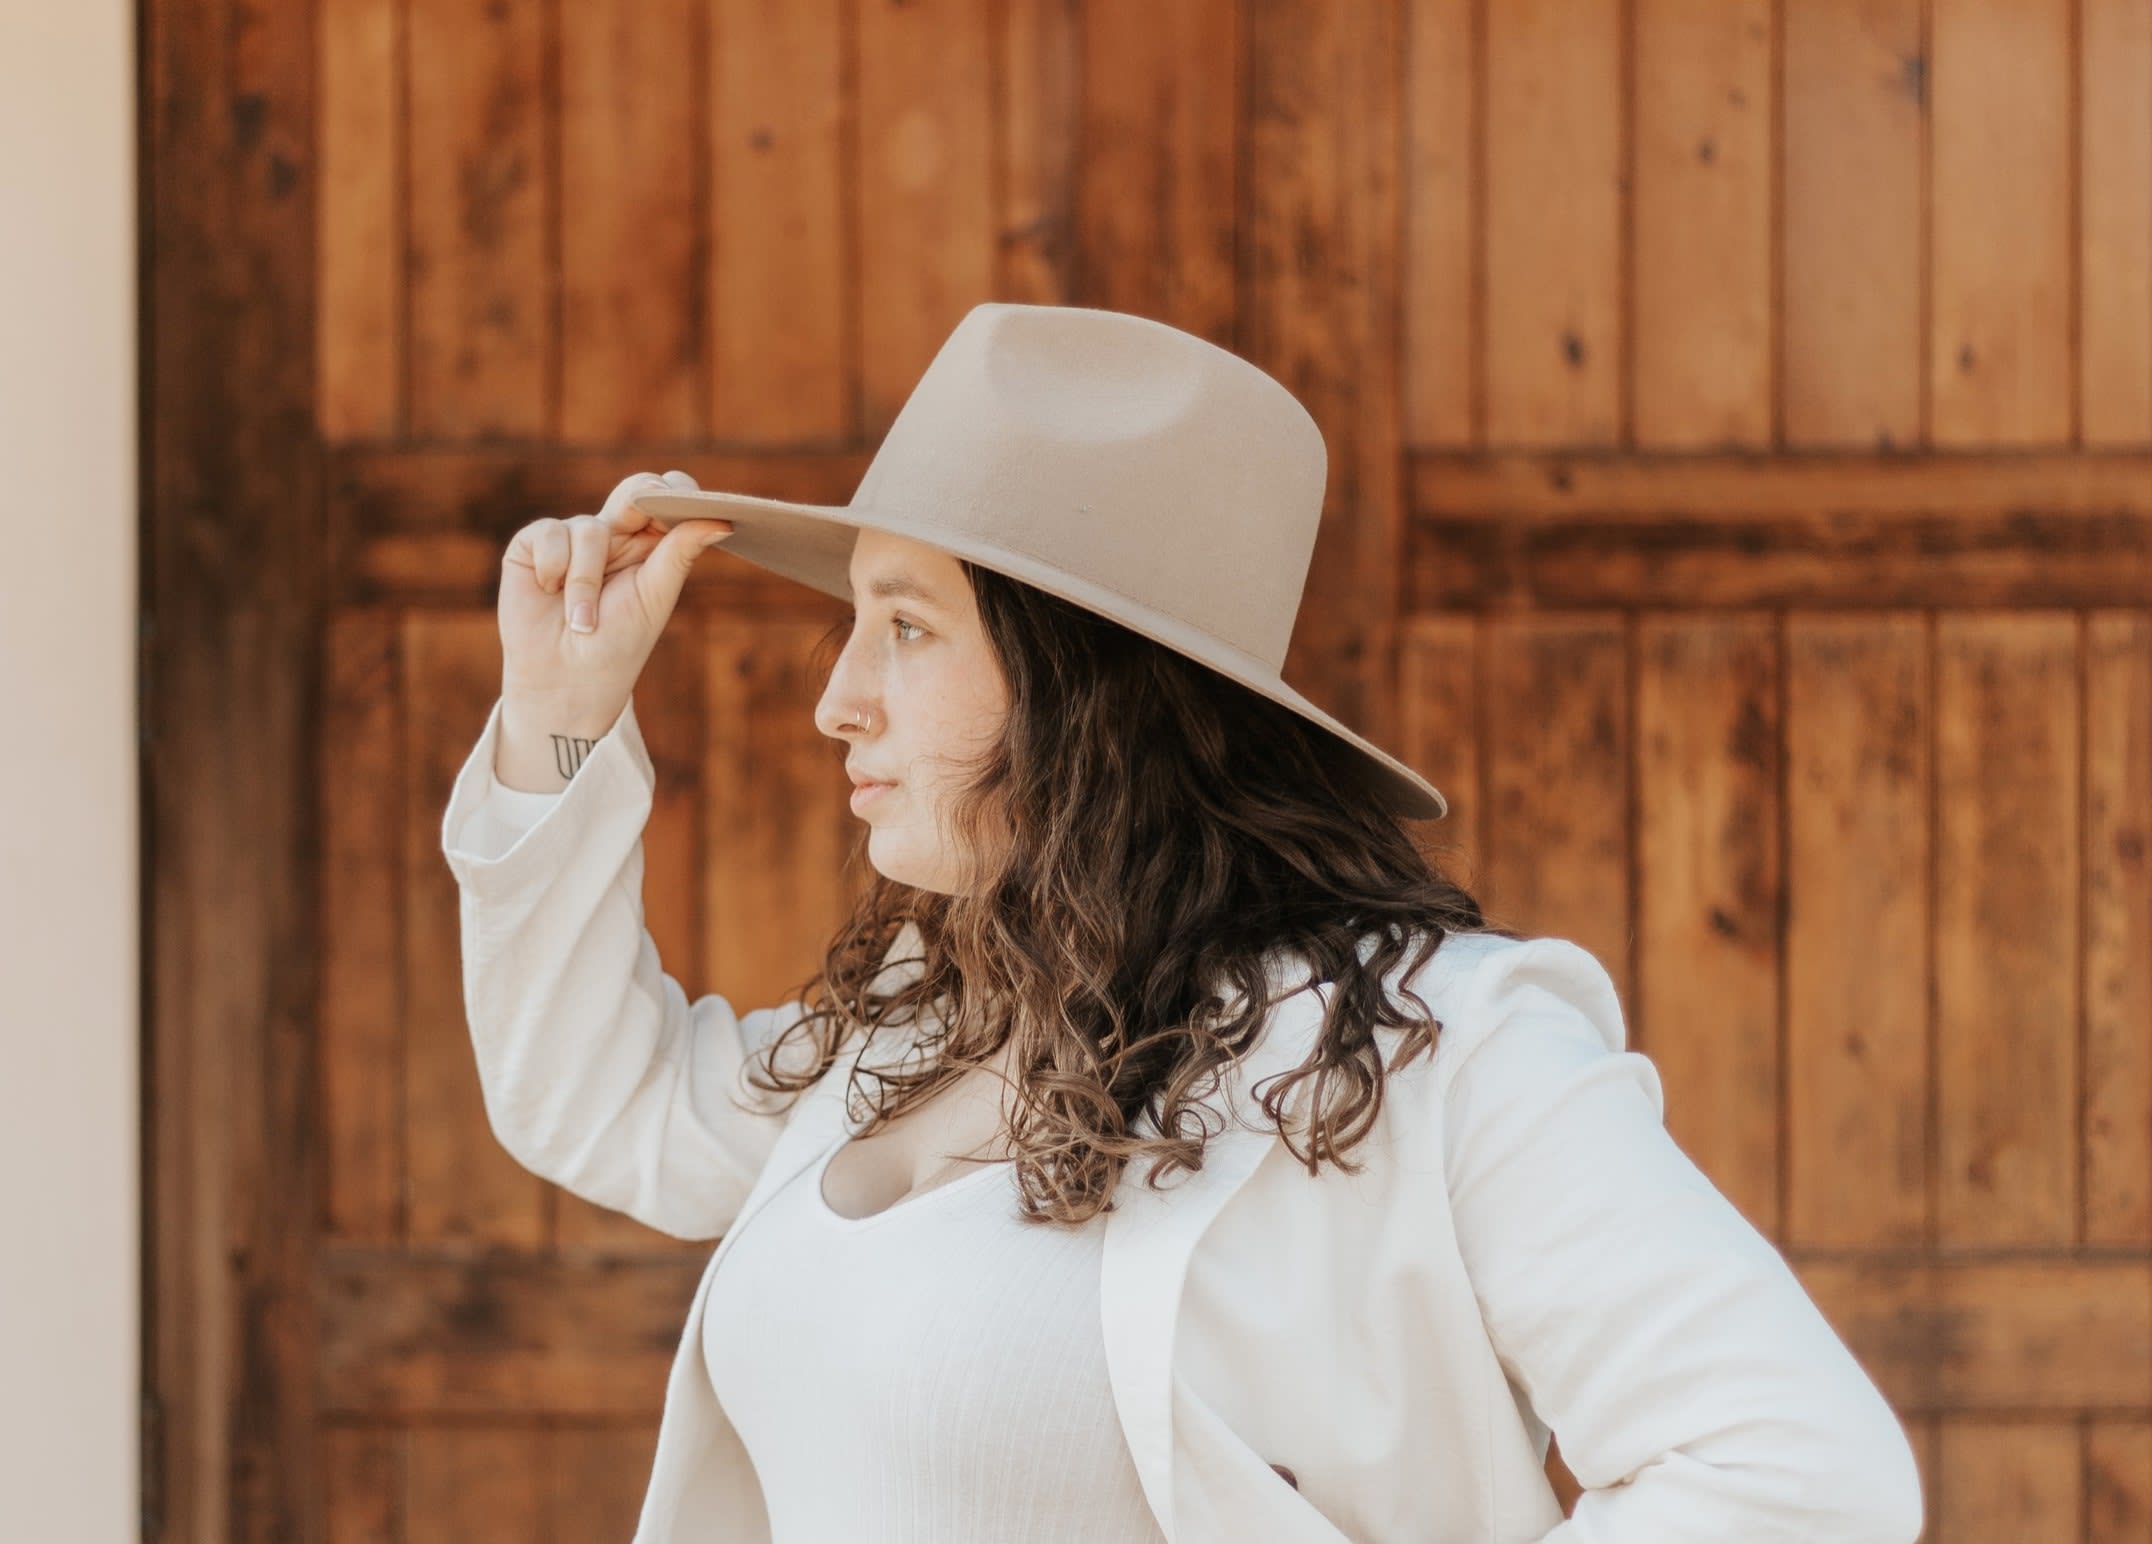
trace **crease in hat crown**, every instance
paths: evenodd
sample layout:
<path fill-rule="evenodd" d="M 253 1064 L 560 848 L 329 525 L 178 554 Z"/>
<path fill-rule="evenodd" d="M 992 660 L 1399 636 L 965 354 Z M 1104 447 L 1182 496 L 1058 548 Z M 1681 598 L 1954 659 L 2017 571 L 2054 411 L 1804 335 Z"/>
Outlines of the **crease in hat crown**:
<path fill-rule="evenodd" d="M 888 428 L 848 504 L 832 506 L 712 490 L 643 493 L 635 503 L 658 518 L 719 518 L 734 522 L 722 550 L 849 603 L 851 555 L 860 529 L 884 530 L 973 561 L 1108 617 L 1269 697 L 1351 745 L 1377 775 L 1382 796 L 1406 816 L 1437 820 L 1448 811 L 1445 797 L 1419 773 L 1294 690 L 1281 676 L 1320 526 L 1328 457 L 1319 425 L 1285 386 L 1249 361 L 1196 335 L 1143 316 L 1095 308 L 996 301 L 976 304 L 946 338 Z"/>
<path fill-rule="evenodd" d="M 1201 631 L 1274 671 L 1282 667 L 1304 589 L 1321 514 L 1328 459 L 1319 425 L 1279 382 L 1232 353 L 1165 324 L 1118 312 L 994 302 L 975 307 L 952 332 L 890 425 L 850 503 L 883 513 L 887 529 L 938 544 L 955 535 L 1022 554 Z"/>

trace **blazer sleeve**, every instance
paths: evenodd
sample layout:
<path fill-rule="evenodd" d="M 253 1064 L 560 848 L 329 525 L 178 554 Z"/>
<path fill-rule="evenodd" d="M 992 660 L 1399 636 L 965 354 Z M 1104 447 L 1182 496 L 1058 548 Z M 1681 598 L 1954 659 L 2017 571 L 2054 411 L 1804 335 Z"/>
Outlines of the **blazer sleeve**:
<path fill-rule="evenodd" d="M 689 1001 L 679 982 L 663 968 L 643 914 L 643 836 L 656 776 L 630 701 L 557 796 L 503 789 L 492 774 L 502 711 L 497 699 L 479 739 L 456 776 L 440 829 L 444 855 L 459 888 L 463 1000 L 490 1126 L 507 1151 L 528 1169 L 584 1198 L 683 1240 L 716 1238 L 736 1216 L 784 1124 L 784 1111 L 740 1078 L 747 1060 L 804 1010 L 796 1003 L 742 1013 L 717 993 Z"/>
<path fill-rule="evenodd" d="M 1448 1181 L 1460 1247 L 1497 1359 L 1554 1437 L 1583 1490 L 1570 1515 L 1541 1544 L 1814 1544 L 1914 1544 L 1924 1521 L 1913 1448 L 1884 1396 L 1805 1291 L 1787 1261 L 1676 1145 L 1664 1125 L 1661 1080 L 1647 1056 L 1627 1050 L 1614 985 L 1592 954 L 1563 939 L 1535 939 L 1484 964 L 1467 1045 L 1443 1094 Z"/>

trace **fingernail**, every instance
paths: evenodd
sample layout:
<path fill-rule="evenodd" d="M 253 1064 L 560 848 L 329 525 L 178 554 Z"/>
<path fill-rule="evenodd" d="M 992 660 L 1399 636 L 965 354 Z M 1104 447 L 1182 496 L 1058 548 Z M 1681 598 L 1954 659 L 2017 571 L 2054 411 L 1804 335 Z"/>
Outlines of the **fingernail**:
<path fill-rule="evenodd" d="M 574 607 L 571 615 L 570 624 L 573 630 L 586 633 L 594 631 L 594 610 L 589 602 L 581 602 Z"/>

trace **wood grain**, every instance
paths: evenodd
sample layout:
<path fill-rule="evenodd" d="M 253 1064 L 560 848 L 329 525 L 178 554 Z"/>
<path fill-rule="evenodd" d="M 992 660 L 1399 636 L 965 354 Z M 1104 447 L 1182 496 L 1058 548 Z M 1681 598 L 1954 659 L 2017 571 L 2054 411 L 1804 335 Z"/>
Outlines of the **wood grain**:
<path fill-rule="evenodd" d="M 2068 615 L 1963 613 L 1938 619 L 1935 664 L 1936 780 L 1937 1238 L 1950 1244 L 2067 1246 L 2079 1237 L 2080 862 L 2078 626 Z"/>
<path fill-rule="evenodd" d="M 324 1234 L 344 1241 L 384 1243 L 403 1236 L 404 1126 L 405 989 L 402 929 L 403 854 L 381 834 L 401 829 L 404 755 L 400 631 L 393 616 L 377 608 L 355 608 L 331 619 L 326 632 L 319 799 L 321 984 L 318 1018 L 322 1143 L 326 1168 Z"/>
<path fill-rule="evenodd" d="M 1666 1124 L 1679 1144 L 1759 1231 L 1776 1240 L 1782 1233 L 1781 863 L 1779 645 L 1775 620 L 1751 615 L 1696 618 L 1647 615 L 1637 623 L 1634 727 L 1636 1015 L 1645 1024 L 1667 1099 Z"/>
<path fill-rule="evenodd" d="M 858 433 L 859 323 L 855 304 L 859 195 L 847 171 L 856 135 L 879 136 L 884 125 L 858 123 L 858 106 L 847 86 L 849 43 L 836 0 L 717 0 L 710 10 L 709 87 L 710 227 L 706 236 L 711 326 L 711 434 L 719 443 L 763 446 L 844 444 Z"/>
<path fill-rule="evenodd" d="M 634 7 L 558 5 L 551 133 L 557 138 L 560 390 L 558 439 L 573 443 L 682 439 L 702 434 L 707 420 L 703 269 L 706 222 L 700 65 L 705 39 L 702 6 L 695 0 L 642 0 Z"/>
<path fill-rule="evenodd" d="M 1651 449 L 1763 448 L 1774 441 L 1774 266 L 1772 127 L 1778 107 L 1773 72 L 1775 5 L 1769 0 L 1741 0 L 1701 7 L 1675 0 L 1636 0 L 1631 17 L 1633 145 L 1629 226 L 1633 344 L 1629 365 L 1633 443 Z"/>
<path fill-rule="evenodd" d="M 1981 446 L 2053 447 L 2072 443 L 2076 432 L 2071 206 L 2071 0 L 1932 0 L 1932 323 L 1929 342 L 1930 442 L 1939 449 Z"/>
<path fill-rule="evenodd" d="M 1856 1246 L 1917 1246 L 1929 1236 L 1931 1211 L 1931 872 L 1930 652 L 1927 623 L 1918 615 L 1843 616 L 1809 614 L 1787 620 L 1785 740 L 1787 926 L 1785 964 L 1787 1106 L 1786 1237 L 1793 1244 Z"/>
<path fill-rule="evenodd" d="M 1805 0 L 1780 7 L 1782 115 L 1779 148 L 1779 440 L 1787 449 L 1857 451 L 1918 448 L 1925 432 L 1926 150 L 1929 69 L 1922 0 Z"/>
<path fill-rule="evenodd" d="M 433 0 L 408 7 L 409 186 L 410 432 L 418 437 L 469 438 L 545 435 L 557 428 L 558 350 L 552 235 L 557 221 L 544 92 L 549 44 L 546 7 L 479 0 Z"/>

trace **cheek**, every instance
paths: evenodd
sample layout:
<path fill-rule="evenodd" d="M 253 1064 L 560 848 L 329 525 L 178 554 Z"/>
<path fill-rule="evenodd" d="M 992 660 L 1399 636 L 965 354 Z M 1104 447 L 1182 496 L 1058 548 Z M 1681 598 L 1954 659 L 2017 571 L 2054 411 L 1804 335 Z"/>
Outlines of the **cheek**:
<path fill-rule="evenodd" d="M 973 679 L 960 679 L 927 696 L 921 703 L 920 730 L 921 745 L 934 747 L 946 755 L 972 757 L 992 745 L 1002 733 L 1006 718 L 1006 699 L 1001 693 Z"/>
<path fill-rule="evenodd" d="M 996 673 L 983 670 L 975 674 L 964 700 L 963 713 L 966 734 L 974 746 L 992 744 L 1002 733 L 1006 723 L 1009 699 L 1005 685 Z"/>

